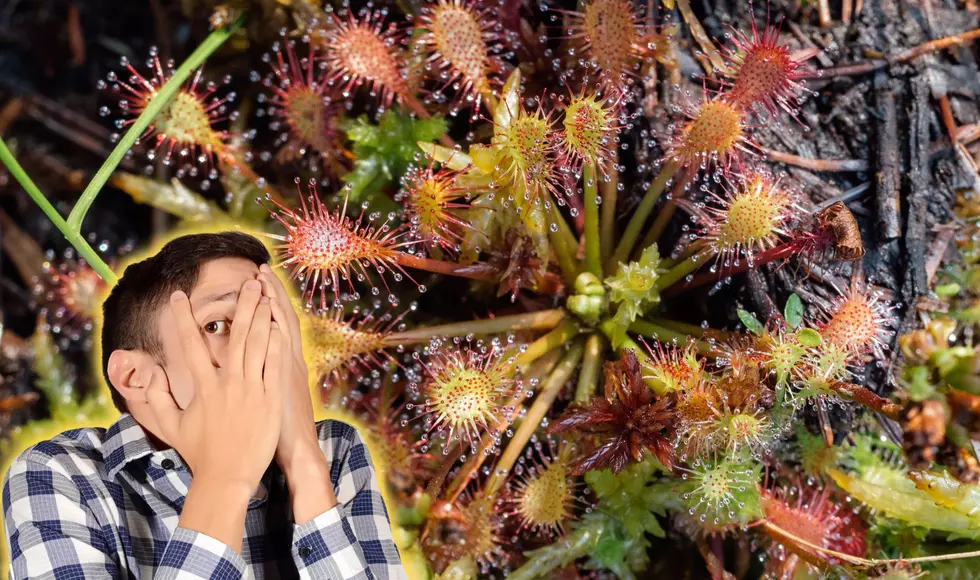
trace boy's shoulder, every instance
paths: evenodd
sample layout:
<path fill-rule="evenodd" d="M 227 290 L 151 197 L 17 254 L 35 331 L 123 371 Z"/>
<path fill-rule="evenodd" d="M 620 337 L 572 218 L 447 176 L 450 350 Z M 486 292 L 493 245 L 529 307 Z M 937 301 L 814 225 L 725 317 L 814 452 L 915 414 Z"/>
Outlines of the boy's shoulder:
<path fill-rule="evenodd" d="M 102 450 L 106 429 L 99 427 L 79 428 L 65 431 L 49 439 L 38 442 L 26 448 L 12 461 L 10 472 L 18 466 L 23 468 L 45 466 L 58 471 L 63 471 L 65 475 L 91 475 L 93 469 L 97 469 L 104 461 Z"/>
<path fill-rule="evenodd" d="M 335 419 L 326 419 L 315 422 L 319 441 L 338 440 L 354 441 L 359 435 L 357 429 L 348 423 Z"/>

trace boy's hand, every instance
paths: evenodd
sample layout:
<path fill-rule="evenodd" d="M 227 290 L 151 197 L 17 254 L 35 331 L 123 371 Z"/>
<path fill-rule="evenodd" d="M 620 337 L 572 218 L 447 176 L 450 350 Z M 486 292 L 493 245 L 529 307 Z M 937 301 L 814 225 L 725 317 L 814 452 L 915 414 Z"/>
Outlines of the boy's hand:
<path fill-rule="evenodd" d="M 259 279 L 263 285 L 263 292 L 271 298 L 273 313 L 277 320 L 287 320 L 294 365 L 292 380 L 283 383 L 283 411 L 282 428 L 275 456 L 286 477 L 292 502 L 295 523 L 303 524 L 336 505 L 337 501 L 330 477 L 330 468 L 320 447 L 315 427 L 313 407 L 309 386 L 308 369 L 303 354 L 299 317 L 294 309 L 284 286 L 268 265 L 262 265 L 260 269 Z"/>
<path fill-rule="evenodd" d="M 309 387 L 308 370 L 304 357 L 299 317 L 292 305 L 284 285 L 268 265 L 261 265 L 258 278 L 262 285 L 264 294 L 271 298 L 273 314 L 277 320 L 286 320 L 286 324 L 282 326 L 288 336 L 293 363 L 292 380 L 283 384 L 283 419 L 279 442 L 276 452 L 276 459 L 286 473 L 294 461 L 307 461 L 312 454 L 322 455 L 315 428 L 313 406 Z"/>
<path fill-rule="evenodd" d="M 195 488 L 202 481 L 250 496 L 273 458 L 280 432 L 283 364 L 291 359 L 284 349 L 284 331 L 273 325 L 270 300 L 262 296 L 260 282 L 250 279 L 242 288 L 231 330 L 227 368 L 218 369 L 212 364 L 199 327 L 192 314 L 189 300 L 183 292 L 176 292 L 171 296 L 170 307 L 181 341 L 182 351 L 194 382 L 194 395 L 186 410 L 179 409 L 165 385 L 167 379 L 152 381 L 147 393 L 149 407 L 156 417 L 165 441 L 175 448 L 193 472 Z"/>

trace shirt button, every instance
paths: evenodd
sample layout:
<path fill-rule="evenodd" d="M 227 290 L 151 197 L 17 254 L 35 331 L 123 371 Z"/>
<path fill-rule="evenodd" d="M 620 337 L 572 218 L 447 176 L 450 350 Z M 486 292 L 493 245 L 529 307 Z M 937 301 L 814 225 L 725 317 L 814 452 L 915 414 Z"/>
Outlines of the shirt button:
<path fill-rule="evenodd" d="M 166 470 L 171 470 L 175 468 L 175 464 L 174 461 L 168 458 L 169 459 L 164 459 L 161 463 L 161 467 Z"/>
<path fill-rule="evenodd" d="M 312 552 L 311 548 L 307 547 L 308 546 L 304 546 L 299 549 L 299 553 L 300 557 L 304 559 L 310 556 L 311 552 Z"/>

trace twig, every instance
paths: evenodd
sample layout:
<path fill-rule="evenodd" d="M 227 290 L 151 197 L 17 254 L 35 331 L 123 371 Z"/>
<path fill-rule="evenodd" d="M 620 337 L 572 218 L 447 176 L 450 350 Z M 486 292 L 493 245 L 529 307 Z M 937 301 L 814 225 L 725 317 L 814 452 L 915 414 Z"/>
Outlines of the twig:
<path fill-rule="evenodd" d="M 900 176 L 899 139 L 895 98 L 890 84 L 884 74 L 878 73 L 874 78 L 875 99 L 880 111 L 881 119 L 876 125 L 875 136 L 876 153 L 875 206 L 878 219 L 877 223 L 880 242 L 890 241 L 901 236 L 900 217 Z"/>
<path fill-rule="evenodd" d="M 860 172 L 867 171 L 868 167 L 867 161 L 858 159 L 840 160 L 832 160 L 805 158 L 795 155 L 762 148 L 763 154 L 773 161 L 779 162 L 815 171 L 836 172 Z"/>
<path fill-rule="evenodd" d="M 859 198 L 870 188 L 870 182 L 864 182 L 846 191 L 839 195 L 827 199 L 815 206 L 814 212 L 818 212 L 829 207 L 838 201 L 843 202 L 846 204 Z"/>
<path fill-rule="evenodd" d="M 774 533 L 800 545 L 858 566 L 872 567 L 890 564 L 910 564 L 973 558 L 980 557 L 980 550 L 967 552 L 909 558 L 881 559 L 870 559 L 855 556 L 816 545 L 788 531 L 769 521 L 763 521 L 761 525 Z"/>
<path fill-rule="evenodd" d="M 824 79 L 848 76 L 857 76 L 871 73 L 894 64 L 906 62 L 932 52 L 952 47 L 965 45 L 980 37 L 980 29 L 975 29 L 959 34 L 927 42 L 882 59 L 877 59 L 855 64 L 847 65 L 802 74 L 804 79 Z"/>

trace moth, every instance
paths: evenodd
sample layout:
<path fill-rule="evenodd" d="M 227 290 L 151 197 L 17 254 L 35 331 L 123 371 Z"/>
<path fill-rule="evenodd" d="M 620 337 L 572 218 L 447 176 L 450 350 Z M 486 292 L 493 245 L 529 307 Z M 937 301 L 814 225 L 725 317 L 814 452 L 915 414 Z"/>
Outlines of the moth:
<path fill-rule="evenodd" d="M 865 251 L 857 222 L 853 214 L 842 201 L 838 201 L 818 213 L 816 219 L 818 226 L 832 235 L 836 258 L 847 261 L 852 261 L 860 259 L 865 255 Z"/>

